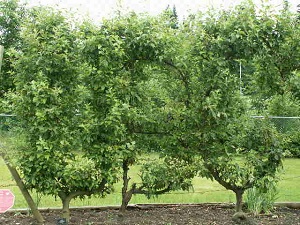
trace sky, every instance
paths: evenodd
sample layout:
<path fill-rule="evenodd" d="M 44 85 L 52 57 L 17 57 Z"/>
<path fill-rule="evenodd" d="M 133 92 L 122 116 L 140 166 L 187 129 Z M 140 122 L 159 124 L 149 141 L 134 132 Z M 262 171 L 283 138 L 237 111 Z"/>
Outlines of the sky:
<path fill-rule="evenodd" d="M 200 10 L 204 10 L 211 6 L 217 8 L 227 8 L 231 6 L 242 2 L 242 0 L 22 0 L 22 2 L 27 2 L 29 6 L 45 5 L 63 8 L 68 10 L 77 11 L 81 14 L 90 16 L 93 20 L 99 20 L 113 16 L 114 12 L 122 6 L 123 11 L 147 12 L 153 15 L 157 14 L 166 9 L 169 4 L 171 7 L 176 6 L 177 12 L 180 18 L 186 17 L 190 12 L 194 12 Z M 254 0 L 255 3 L 259 5 L 262 1 L 270 3 L 276 7 L 282 6 L 282 0 Z M 299 0 L 288 0 L 291 4 L 293 10 L 296 10 L 296 7 L 300 2 Z"/>

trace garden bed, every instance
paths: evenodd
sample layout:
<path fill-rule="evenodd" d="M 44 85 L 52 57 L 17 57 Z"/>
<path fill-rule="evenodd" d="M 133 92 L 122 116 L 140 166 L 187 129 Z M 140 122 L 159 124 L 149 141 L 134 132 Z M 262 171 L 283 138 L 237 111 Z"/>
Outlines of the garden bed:
<path fill-rule="evenodd" d="M 223 204 L 198 204 L 196 205 L 137 205 L 129 207 L 128 211 L 122 214 L 117 209 L 117 207 L 94 207 L 71 209 L 71 219 L 68 225 L 227 225 L 238 224 L 232 221 L 232 216 L 234 213 L 233 205 Z M 241 223 L 244 224 L 252 224 L 263 225 L 267 224 L 286 225 L 300 225 L 300 210 L 283 207 L 277 207 L 272 214 L 255 216 L 248 214 L 251 223 Z M 27 212 L 23 211 L 13 210 L 0 215 L 0 224 L 11 225 L 26 225 L 35 224 L 34 220 Z M 59 219 L 60 211 L 53 209 L 48 209 L 46 210 L 42 210 L 42 214 L 46 220 L 45 225 L 56 225 Z"/>

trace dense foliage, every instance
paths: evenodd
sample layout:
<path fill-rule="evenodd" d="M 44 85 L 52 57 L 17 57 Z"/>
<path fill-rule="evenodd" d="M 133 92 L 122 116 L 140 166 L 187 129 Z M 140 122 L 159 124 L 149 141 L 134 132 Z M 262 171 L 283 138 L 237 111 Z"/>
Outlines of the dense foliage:
<path fill-rule="evenodd" d="M 0 73 L 1 73 L 0 80 L 0 98 L 9 90 L 14 89 L 13 78 L 12 73 L 11 75 L 12 69 L 12 64 L 14 57 L 9 54 L 9 49 L 13 49 L 17 50 L 21 48 L 21 41 L 20 32 L 22 20 L 26 17 L 26 11 L 23 5 L 19 4 L 19 0 L 5 0 L 0 2 L 0 44 L 4 47 L 5 51 Z"/>
<path fill-rule="evenodd" d="M 290 12 L 287 4 L 282 11 L 274 13 L 268 6 L 258 11 L 250 0 L 227 11 L 210 11 L 191 15 L 183 21 L 179 21 L 175 9 L 167 8 L 162 14 L 155 17 L 133 13 L 119 16 L 96 25 L 87 20 L 80 24 L 63 12 L 44 8 L 30 9 L 21 22 L 25 10 L 13 0 L 0 4 L 5 10 L 0 16 L 1 44 L 9 46 L 4 59 L 6 64 L 1 75 L 1 97 L 6 104 L 2 108 L 17 115 L 26 136 L 26 143 L 20 154 L 19 167 L 27 187 L 42 193 L 60 196 L 66 212 L 72 198 L 95 194 L 103 196 L 111 191 L 114 183 L 123 178 L 122 206 L 124 210 L 133 194 L 155 195 L 178 189 L 188 190 L 191 186 L 191 179 L 198 175 L 215 180 L 226 188 L 235 192 L 237 199 L 237 211 L 241 210 L 242 196 L 246 190 L 263 184 L 265 180 L 275 178 L 283 156 L 287 151 L 290 155 L 299 156 L 299 131 L 272 120 L 268 116 L 300 116 L 299 100 L 299 23 L 297 17 Z M 157 163 L 146 162 L 141 168 L 141 183 L 130 183 L 128 172 L 131 166 L 139 161 L 145 154 L 153 151 L 158 153 Z M 252 114 L 264 115 L 263 119 L 253 119 Z"/>

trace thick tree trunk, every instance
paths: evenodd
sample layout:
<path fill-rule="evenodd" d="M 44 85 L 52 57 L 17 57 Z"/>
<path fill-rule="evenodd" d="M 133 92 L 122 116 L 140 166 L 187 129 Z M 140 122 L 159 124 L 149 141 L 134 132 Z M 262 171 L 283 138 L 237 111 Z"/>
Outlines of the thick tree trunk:
<path fill-rule="evenodd" d="M 62 215 L 61 217 L 65 219 L 66 219 L 67 222 L 71 221 L 70 220 L 70 202 L 72 199 L 72 197 L 68 196 L 66 198 L 62 199 L 61 198 L 63 207 L 62 210 Z"/>
<path fill-rule="evenodd" d="M 243 199 L 244 190 L 238 189 L 240 190 L 236 190 L 234 191 L 236 195 L 236 212 L 242 212 L 242 207 L 243 201 L 242 203 Z"/>
<path fill-rule="evenodd" d="M 43 217 L 39 211 L 29 192 L 25 186 L 17 170 L 13 167 L 5 160 L 5 162 L 9 170 L 15 181 L 26 201 L 33 214 L 34 218 L 37 220 L 38 224 L 44 224 L 44 220 L 45 221 Z"/>
<path fill-rule="evenodd" d="M 124 160 L 123 163 L 123 167 L 122 165 L 123 171 L 123 179 L 122 196 L 122 203 L 120 209 L 121 212 L 125 212 L 127 208 L 128 204 L 130 201 L 131 200 L 134 187 L 134 186 L 128 191 L 129 182 L 130 178 L 128 177 L 129 167 L 128 163 L 129 164 L 127 160 Z"/>
<path fill-rule="evenodd" d="M 69 209 L 70 203 L 71 201 L 74 196 L 75 196 L 74 193 L 72 193 L 68 195 L 67 194 L 63 192 L 59 192 L 58 196 L 60 197 L 62 204 L 62 211 L 61 218 L 66 220 L 68 223 L 70 219 L 70 207 Z"/>
<path fill-rule="evenodd" d="M 124 196 L 122 196 L 122 204 L 120 210 L 121 212 L 125 212 L 130 201 L 131 200 L 134 189 L 135 188 L 131 188 L 130 190 L 126 192 Z"/>
<path fill-rule="evenodd" d="M 69 222 L 70 218 L 70 203 L 73 198 L 80 196 L 89 196 L 95 193 L 102 192 L 105 188 L 106 183 L 107 185 L 107 181 L 104 179 L 103 179 L 100 184 L 99 188 L 92 191 L 84 191 L 86 190 L 80 191 L 75 191 L 67 194 L 62 191 L 59 192 L 58 195 L 61 200 L 62 204 L 62 218 Z"/>

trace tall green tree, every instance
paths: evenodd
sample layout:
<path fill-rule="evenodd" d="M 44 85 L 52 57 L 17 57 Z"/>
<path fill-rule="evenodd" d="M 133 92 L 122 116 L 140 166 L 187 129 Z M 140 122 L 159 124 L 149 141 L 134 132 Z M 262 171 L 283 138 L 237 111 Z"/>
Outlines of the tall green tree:
<path fill-rule="evenodd" d="M 84 64 L 80 55 L 81 49 L 81 43 L 80 36 L 74 28 L 74 24 L 70 24 L 63 12 L 42 8 L 36 8 L 31 10 L 31 16 L 24 23 L 21 34 L 22 42 L 22 50 L 14 52 L 15 61 L 13 65 L 15 76 L 14 83 L 16 90 L 9 95 L 9 99 L 12 103 L 11 110 L 17 116 L 25 135 L 25 147 L 20 153 L 19 168 L 22 172 L 23 179 L 27 187 L 41 193 L 60 197 L 63 207 L 62 217 L 70 220 L 69 206 L 71 199 L 96 193 L 102 195 L 109 192 L 110 188 L 105 172 L 97 169 L 94 162 L 79 154 L 83 145 L 81 141 L 84 134 L 81 124 L 85 116 L 78 116 L 83 110 L 88 93 L 83 83 L 85 76 L 89 75 L 90 71 L 89 67 Z"/>
<path fill-rule="evenodd" d="M 258 53 L 260 46 L 253 48 L 253 41 L 248 35 L 261 30 L 254 25 L 258 19 L 252 3 L 248 6 L 242 5 L 231 11 L 212 11 L 208 14 L 199 14 L 181 28 L 187 33 L 180 33 L 176 53 L 169 54 L 175 56 L 170 63 L 177 73 L 171 82 L 178 87 L 176 94 L 170 98 L 170 103 L 177 106 L 171 115 L 173 119 L 168 122 L 170 125 L 171 137 L 167 137 L 171 154 L 176 157 L 188 159 L 192 162 L 199 162 L 198 156 L 203 162 L 198 167 L 201 175 L 215 180 L 227 189 L 232 190 L 236 195 L 236 210 L 241 211 L 242 196 L 245 190 L 254 186 L 261 180 L 269 176 L 276 176 L 277 169 L 281 166 L 282 152 L 277 133 L 270 124 L 252 121 L 248 113 L 251 109 L 249 97 L 241 95 L 239 75 L 236 69 L 240 61 L 249 61 Z M 243 157 L 242 163 L 235 159 Z M 249 141 L 252 145 L 242 145 Z M 264 148 L 264 155 L 259 154 Z M 185 50 L 181 50 L 183 45 Z"/>
<path fill-rule="evenodd" d="M 148 185 L 143 184 L 139 186 L 135 183 L 130 184 L 130 178 L 128 174 L 130 166 L 137 162 L 139 156 L 146 152 L 146 150 L 151 149 L 151 145 L 146 145 L 144 141 L 150 139 L 147 135 L 155 135 L 157 131 L 153 128 L 159 123 L 153 119 L 159 114 L 151 115 L 158 107 L 151 98 L 148 92 L 149 83 L 153 76 L 151 73 L 152 67 L 159 67 L 163 62 L 165 50 L 169 46 L 166 33 L 162 32 L 163 28 L 169 29 L 169 26 L 160 23 L 160 18 L 155 18 L 145 15 L 138 15 L 133 13 L 127 16 L 119 17 L 111 20 L 105 21 L 101 27 L 89 26 L 85 26 L 82 31 L 86 34 L 86 46 L 84 53 L 89 64 L 95 68 L 94 72 L 87 82 L 91 92 L 91 113 L 94 119 L 93 123 L 99 125 L 91 127 L 92 131 L 91 142 L 87 155 L 93 158 L 103 158 L 104 154 L 110 154 L 106 159 L 112 164 L 116 162 L 119 164 L 113 167 L 118 168 L 122 171 L 123 188 L 122 189 L 122 202 L 121 211 L 125 210 L 131 198 L 132 194 L 149 194 Z M 175 186 L 169 183 L 174 183 L 170 178 L 167 182 L 161 183 L 159 193 L 170 191 Z M 156 173 L 149 172 L 148 174 L 154 175 Z"/>

